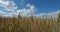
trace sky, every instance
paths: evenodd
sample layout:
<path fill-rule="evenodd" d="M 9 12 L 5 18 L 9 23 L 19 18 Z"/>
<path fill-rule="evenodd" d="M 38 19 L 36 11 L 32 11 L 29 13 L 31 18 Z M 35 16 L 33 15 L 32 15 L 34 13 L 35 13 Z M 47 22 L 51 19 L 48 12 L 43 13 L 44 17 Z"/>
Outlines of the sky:
<path fill-rule="evenodd" d="M 0 0 L 0 15 L 8 16 L 17 15 L 20 13 L 21 13 L 21 16 L 30 16 L 32 14 L 35 16 L 39 17 L 40 15 L 40 17 L 44 15 L 47 16 L 51 16 L 56 17 L 58 13 L 60 10 L 60 0 Z"/>
<path fill-rule="evenodd" d="M 13 1 L 17 4 L 18 7 L 19 5 L 19 8 L 24 7 L 25 7 L 25 5 L 29 3 L 29 4 L 33 5 L 38 9 L 37 12 L 38 13 L 42 13 L 42 12 L 46 13 L 53 12 L 60 9 L 60 0 L 21 0 L 23 1 L 19 0 L 18 1 L 16 0 Z M 22 2 L 23 5 L 20 7 L 20 3 Z"/>

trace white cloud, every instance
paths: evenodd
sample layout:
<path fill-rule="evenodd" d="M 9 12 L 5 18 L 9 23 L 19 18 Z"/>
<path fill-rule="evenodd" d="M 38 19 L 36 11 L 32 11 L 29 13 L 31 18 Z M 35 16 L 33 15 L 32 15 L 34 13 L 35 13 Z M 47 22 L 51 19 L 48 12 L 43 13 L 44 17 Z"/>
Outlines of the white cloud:
<path fill-rule="evenodd" d="M 17 8 L 14 2 L 12 1 L 6 1 L 0 0 L 0 5 L 4 7 L 5 9 L 11 9 L 9 10 L 14 9 L 18 9 Z M 7 10 L 7 11 L 8 11 L 8 10 Z"/>
<path fill-rule="evenodd" d="M 0 4 L 7 5 L 8 6 L 9 5 L 9 1 L 6 1 L 0 0 Z"/>
<path fill-rule="evenodd" d="M 29 14 L 34 13 L 36 8 L 32 5 L 30 4 L 28 4 L 25 6 L 30 8 L 28 9 L 24 8 L 16 11 L 18 12 L 16 13 L 19 13 L 20 12 L 22 16 L 27 16 Z M 31 6 L 28 6 L 29 5 Z"/>
<path fill-rule="evenodd" d="M 5 0 L 0 0 L 0 7 L 3 7 L 1 8 L 0 9 L 1 14 L 0 12 L 0 14 L 4 15 L 4 14 L 8 16 L 12 14 L 12 13 L 15 14 L 15 10 L 17 10 L 17 6 L 16 5 L 13 1 Z M 7 13 L 8 11 L 10 13 Z M 6 10 L 7 12 L 5 12 Z M 3 12 L 3 10 L 4 10 L 4 11 Z"/>
<path fill-rule="evenodd" d="M 11 15 L 12 16 L 11 14 L 13 14 L 13 15 L 18 15 L 19 11 L 21 13 L 22 16 L 27 16 L 28 14 L 34 13 L 34 11 L 36 8 L 33 5 L 29 4 L 26 5 L 26 7 L 28 6 L 29 7 L 29 9 L 26 9 L 26 8 L 20 9 L 18 10 L 17 8 L 18 8 L 15 3 L 13 1 L 9 1 L 9 0 L 7 1 L 6 0 L 0 0 L 0 7 L 3 7 L 3 8 L 1 8 L 0 13 L 2 10 L 5 10 L 3 11 L 3 16 L 5 14 L 7 16 Z M 7 11 L 7 12 L 4 12 L 4 11 Z M 27 5 L 30 5 L 30 6 Z M 9 13 L 6 13 L 9 12 Z"/>
<path fill-rule="evenodd" d="M 44 17 L 48 16 L 46 17 L 51 18 L 52 15 L 53 18 L 57 18 L 59 13 L 59 10 L 54 12 L 48 13 L 44 13 L 33 15 L 34 16 L 39 17 L 43 17 L 44 15 Z"/>

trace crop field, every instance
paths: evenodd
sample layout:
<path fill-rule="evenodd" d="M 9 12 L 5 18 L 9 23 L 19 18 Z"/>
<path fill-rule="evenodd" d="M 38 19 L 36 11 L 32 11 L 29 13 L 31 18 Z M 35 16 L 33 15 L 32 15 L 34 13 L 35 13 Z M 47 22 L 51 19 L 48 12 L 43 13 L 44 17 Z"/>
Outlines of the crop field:
<path fill-rule="evenodd" d="M 47 18 L 46 16 L 45 20 L 43 16 L 43 18 L 34 18 L 33 16 L 29 17 L 22 17 L 18 15 L 18 18 L 14 17 L 0 17 L 0 32 L 60 32 L 60 13 L 58 16 L 58 19 L 54 19 L 51 17 L 52 18 Z"/>

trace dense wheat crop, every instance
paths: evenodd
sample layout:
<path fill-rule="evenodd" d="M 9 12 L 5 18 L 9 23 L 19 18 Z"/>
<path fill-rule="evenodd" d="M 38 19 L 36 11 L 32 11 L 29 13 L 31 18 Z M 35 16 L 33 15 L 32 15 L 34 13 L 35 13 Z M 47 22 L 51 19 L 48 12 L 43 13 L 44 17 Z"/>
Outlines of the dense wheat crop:
<path fill-rule="evenodd" d="M 42 17 L 44 18 L 36 18 L 32 16 L 30 17 L 22 17 L 18 15 L 18 18 L 14 17 L 2 17 L 4 18 L 0 17 L 0 32 L 60 32 L 60 12 L 58 18 L 59 19 L 53 19 L 52 17 L 50 18 L 45 17 L 47 18 Z"/>

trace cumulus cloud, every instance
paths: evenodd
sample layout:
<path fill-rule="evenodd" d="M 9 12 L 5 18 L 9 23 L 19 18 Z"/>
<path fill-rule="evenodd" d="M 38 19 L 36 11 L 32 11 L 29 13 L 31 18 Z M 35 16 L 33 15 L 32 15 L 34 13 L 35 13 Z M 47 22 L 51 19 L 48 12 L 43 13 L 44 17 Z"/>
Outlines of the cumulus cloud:
<path fill-rule="evenodd" d="M 40 18 L 44 16 L 46 18 L 47 15 L 47 18 L 51 18 L 52 15 L 53 18 L 57 18 L 60 10 L 57 11 L 48 13 L 46 13 L 36 14 L 32 16 L 40 17 Z"/>
<path fill-rule="evenodd" d="M 34 13 L 35 9 L 35 7 L 33 5 L 29 4 L 28 4 L 25 6 L 30 8 L 28 9 L 24 8 L 24 9 L 17 10 L 17 14 L 18 13 L 20 12 L 22 16 L 27 16 L 29 14 Z"/>
<path fill-rule="evenodd" d="M 12 1 L 6 1 L 0 0 L 0 7 L 6 8 L 4 9 L 8 11 L 13 11 L 14 9 L 18 9 L 17 8 L 14 2 Z"/>
<path fill-rule="evenodd" d="M 26 6 L 27 7 L 29 7 L 29 9 L 25 8 L 17 10 L 19 9 L 16 8 L 18 8 L 15 3 L 11 0 L 12 1 L 6 0 L 8 1 L 4 0 L 0 0 L 0 13 L 1 11 L 0 15 L 1 13 L 5 16 L 6 15 L 7 16 L 11 15 L 12 17 L 12 13 L 14 15 L 18 15 L 20 12 L 22 16 L 27 16 L 29 14 L 34 13 L 35 8 L 34 5 L 32 5 L 28 3 Z M 2 7 L 2 8 L 1 9 L 1 7 Z M 2 13 L 2 11 L 3 11 L 3 12 Z"/>
<path fill-rule="evenodd" d="M 9 2 L 7 1 L 0 0 L 0 5 L 1 3 L 5 5 L 9 5 Z"/>
<path fill-rule="evenodd" d="M 6 16 L 13 14 L 11 13 L 15 14 L 15 12 L 17 9 L 17 7 L 13 1 L 5 0 L 0 0 L 0 11 L 1 13 L 0 14 L 4 15 L 8 15 Z"/>

